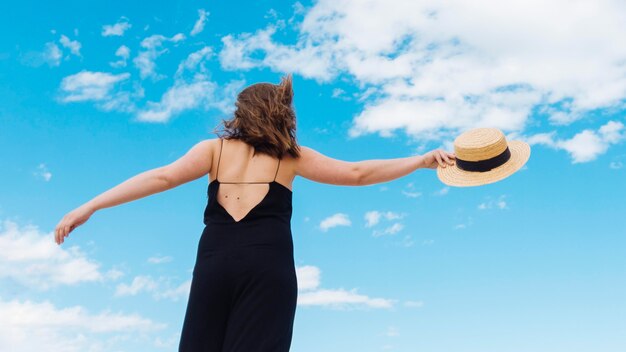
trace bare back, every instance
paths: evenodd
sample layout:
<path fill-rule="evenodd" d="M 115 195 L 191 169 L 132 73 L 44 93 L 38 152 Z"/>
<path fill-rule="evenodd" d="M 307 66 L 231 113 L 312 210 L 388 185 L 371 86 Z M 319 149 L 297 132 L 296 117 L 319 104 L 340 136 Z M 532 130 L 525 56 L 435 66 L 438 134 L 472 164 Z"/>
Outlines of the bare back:
<path fill-rule="evenodd" d="M 210 182 L 216 182 L 220 184 L 217 194 L 217 201 L 231 216 L 236 221 L 240 221 L 265 198 L 269 191 L 269 184 L 274 182 L 291 191 L 292 183 L 295 176 L 292 158 L 284 158 L 280 160 L 266 154 L 258 154 L 253 156 L 254 148 L 243 141 L 235 140 L 220 139 L 220 147 L 213 157 L 215 169 L 210 171 Z M 214 174 L 215 178 L 211 179 Z"/>

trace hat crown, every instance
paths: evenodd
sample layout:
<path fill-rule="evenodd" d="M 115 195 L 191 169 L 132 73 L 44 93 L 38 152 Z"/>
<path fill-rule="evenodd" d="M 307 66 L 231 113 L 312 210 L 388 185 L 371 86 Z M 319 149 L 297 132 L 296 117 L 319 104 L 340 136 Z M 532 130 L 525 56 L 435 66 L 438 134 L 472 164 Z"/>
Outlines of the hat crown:
<path fill-rule="evenodd" d="M 477 128 L 471 130 L 465 131 L 454 140 L 454 147 L 456 158 L 468 161 L 479 161 L 492 158 L 504 152 L 508 146 L 506 139 L 502 131 L 495 128 Z"/>

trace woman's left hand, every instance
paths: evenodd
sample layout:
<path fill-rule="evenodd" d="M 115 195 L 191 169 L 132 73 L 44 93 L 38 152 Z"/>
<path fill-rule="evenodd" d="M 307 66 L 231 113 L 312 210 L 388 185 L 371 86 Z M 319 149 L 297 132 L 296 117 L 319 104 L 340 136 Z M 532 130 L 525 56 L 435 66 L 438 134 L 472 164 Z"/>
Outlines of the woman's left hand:
<path fill-rule="evenodd" d="M 59 245 L 64 242 L 64 238 L 68 236 L 70 232 L 80 225 L 86 222 L 95 211 L 90 207 L 86 205 L 83 205 L 79 207 L 66 214 L 57 225 L 55 228 L 55 242 Z"/>

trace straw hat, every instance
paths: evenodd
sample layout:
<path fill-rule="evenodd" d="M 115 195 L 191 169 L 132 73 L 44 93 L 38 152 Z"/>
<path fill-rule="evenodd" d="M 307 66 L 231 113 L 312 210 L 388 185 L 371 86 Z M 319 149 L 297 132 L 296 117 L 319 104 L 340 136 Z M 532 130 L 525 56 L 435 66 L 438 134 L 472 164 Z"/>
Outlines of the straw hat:
<path fill-rule="evenodd" d="M 476 128 L 463 133 L 454 140 L 454 151 L 456 158 L 453 165 L 449 165 L 445 167 L 437 166 L 437 175 L 440 180 L 447 185 L 460 187 L 475 186 L 493 183 L 509 176 L 521 168 L 528 161 L 530 154 L 530 147 L 526 142 L 515 140 L 507 141 L 504 135 L 498 128 Z"/>

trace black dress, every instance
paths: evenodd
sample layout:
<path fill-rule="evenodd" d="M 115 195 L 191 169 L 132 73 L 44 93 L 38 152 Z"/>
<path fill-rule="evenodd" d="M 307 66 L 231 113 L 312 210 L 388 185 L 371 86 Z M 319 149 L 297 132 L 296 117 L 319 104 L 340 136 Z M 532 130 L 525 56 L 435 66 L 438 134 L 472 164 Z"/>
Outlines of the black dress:
<path fill-rule="evenodd" d="M 218 181 L 221 149 L 215 178 L 208 186 L 208 201 L 204 213 L 204 228 L 199 243 L 179 346 L 179 352 L 287 352 L 290 348 L 297 298 L 297 284 L 290 224 L 292 212 L 292 191 L 276 181 L 280 159 L 273 182 L 238 182 L 243 183 L 265 183 L 269 185 L 267 195 L 239 221 L 235 220 L 216 199 L 220 183 L 238 183 Z"/>

